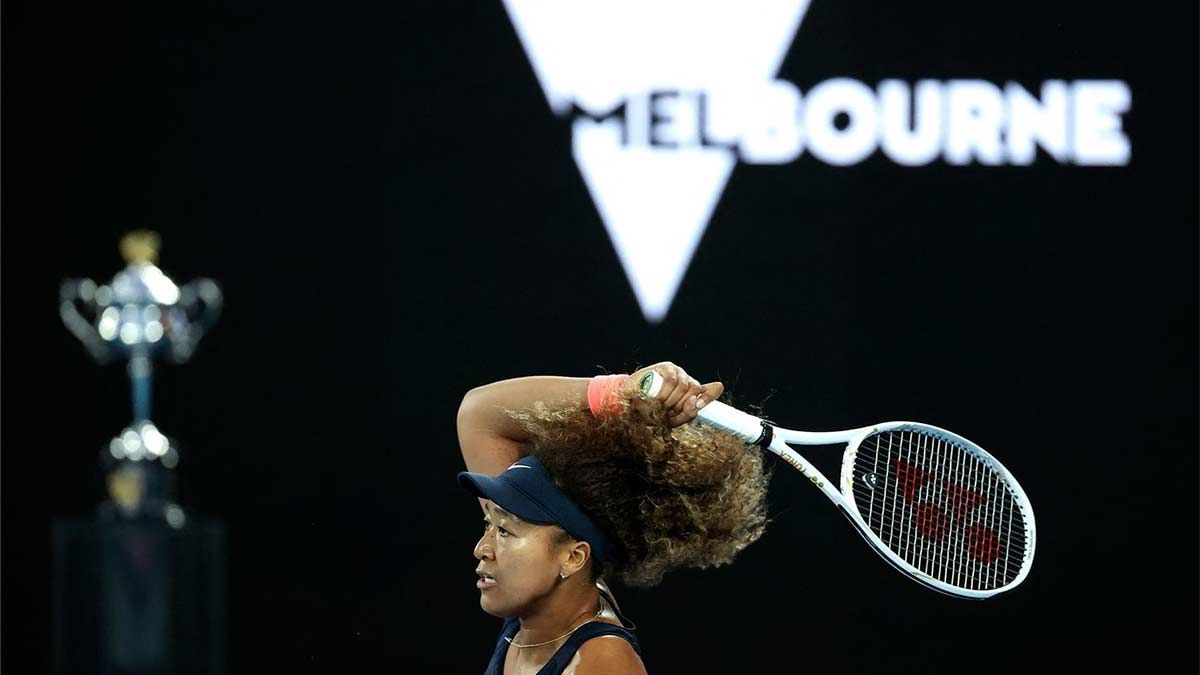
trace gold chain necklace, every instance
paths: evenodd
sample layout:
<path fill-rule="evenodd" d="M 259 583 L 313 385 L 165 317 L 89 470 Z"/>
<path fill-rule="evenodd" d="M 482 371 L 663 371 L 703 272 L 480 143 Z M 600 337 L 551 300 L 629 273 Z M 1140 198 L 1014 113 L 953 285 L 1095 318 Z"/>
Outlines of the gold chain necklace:
<path fill-rule="evenodd" d="M 505 637 L 504 639 L 512 646 L 519 648 L 526 648 L 542 646 L 556 642 L 569 636 L 583 626 L 600 618 L 603 611 L 603 603 L 600 608 L 592 618 L 580 624 L 563 635 L 548 641 L 532 644 L 521 644 L 516 642 L 511 638 Z"/>

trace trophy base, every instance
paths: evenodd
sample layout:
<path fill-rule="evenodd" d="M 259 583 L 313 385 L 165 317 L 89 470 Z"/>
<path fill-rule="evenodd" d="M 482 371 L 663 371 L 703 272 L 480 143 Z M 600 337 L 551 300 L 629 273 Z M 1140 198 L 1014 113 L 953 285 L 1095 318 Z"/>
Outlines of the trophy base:
<path fill-rule="evenodd" d="M 224 673 L 225 621 L 225 531 L 220 521 L 191 515 L 184 526 L 176 527 L 161 520 L 56 519 L 53 528 L 54 557 L 53 586 L 54 647 L 53 674 L 95 673 L 104 675 L 217 674 Z"/>

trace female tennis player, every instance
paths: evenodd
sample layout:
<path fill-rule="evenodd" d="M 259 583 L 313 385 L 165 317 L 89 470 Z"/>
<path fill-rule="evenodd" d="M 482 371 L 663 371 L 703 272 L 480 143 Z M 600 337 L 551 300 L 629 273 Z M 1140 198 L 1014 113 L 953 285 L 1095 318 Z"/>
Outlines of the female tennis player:
<path fill-rule="evenodd" d="M 668 361 L 632 373 L 591 378 L 527 377 L 501 381 L 470 390 L 460 406 L 456 425 L 468 472 L 459 473 L 459 484 L 481 501 L 484 532 L 474 548 L 482 610 L 505 620 L 485 675 L 645 673 L 634 625 L 621 613 L 603 577 L 616 577 L 629 586 L 655 586 L 667 571 L 681 567 L 709 567 L 727 564 L 765 531 L 767 476 L 763 474 L 761 450 L 693 421 L 699 409 L 723 394 L 722 383 L 702 384 Z M 665 386 L 652 398 L 644 398 L 638 386 L 651 369 L 663 377 Z"/>

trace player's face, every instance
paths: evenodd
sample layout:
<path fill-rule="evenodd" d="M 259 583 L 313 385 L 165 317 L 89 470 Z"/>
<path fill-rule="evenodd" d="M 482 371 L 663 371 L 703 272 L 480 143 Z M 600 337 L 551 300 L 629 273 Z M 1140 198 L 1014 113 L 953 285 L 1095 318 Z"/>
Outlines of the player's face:
<path fill-rule="evenodd" d="M 522 617 L 530 615 L 555 587 L 561 567 L 567 556 L 559 539 L 558 528 L 552 525 L 536 525 L 524 522 L 488 500 L 482 500 L 484 522 L 483 533 L 474 550 L 478 573 L 486 576 L 477 576 L 481 607 L 486 613 L 499 617 Z"/>

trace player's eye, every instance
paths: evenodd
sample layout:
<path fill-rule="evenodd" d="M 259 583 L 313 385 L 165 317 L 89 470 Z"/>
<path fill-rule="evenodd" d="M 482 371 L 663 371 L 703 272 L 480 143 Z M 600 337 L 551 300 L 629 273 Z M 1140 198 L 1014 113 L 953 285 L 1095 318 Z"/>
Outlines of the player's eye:
<path fill-rule="evenodd" d="M 497 526 L 499 536 L 506 537 L 511 534 L 509 531 L 502 527 Z M 484 529 L 485 533 L 491 526 L 491 523 L 485 519 L 483 522 L 484 524 Z"/>

